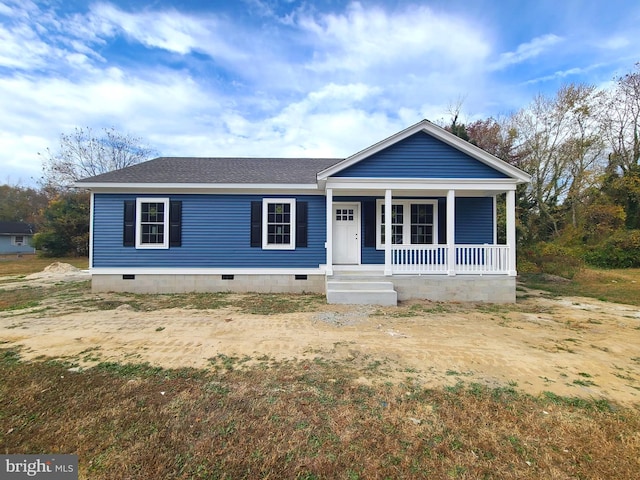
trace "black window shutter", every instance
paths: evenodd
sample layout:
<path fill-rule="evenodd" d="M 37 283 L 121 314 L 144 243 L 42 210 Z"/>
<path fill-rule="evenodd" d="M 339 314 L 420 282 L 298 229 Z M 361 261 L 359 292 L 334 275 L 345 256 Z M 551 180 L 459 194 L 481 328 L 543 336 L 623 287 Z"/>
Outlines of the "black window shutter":
<path fill-rule="evenodd" d="M 375 201 L 363 201 L 362 203 L 364 226 L 364 247 L 376 247 L 376 205 Z"/>
<path fill-rule="evenodd" d="M 262 201 L 251 201 L 251 212 L 250 235 L 250 247 L 262 247 Z"/>
<path fill-rule="evenodd" d="M 308 239 L 308 202 L 296 202 L 296 247 L 307 247 Z"/>
<path fill-rule="evenodd" d="M 124 214 L 123 237 L 123 246 L 127 247 L 131 246 L 135 246 L 135 222 L 136 206 L 136 202 L 128 200 L 124 202 Z"/>
<path fill-rule="evenodd" d="M 182 229 L 182 201 L 170 201 L 169 224 L 169 243 L 170 247 L 181 247 Z"/>

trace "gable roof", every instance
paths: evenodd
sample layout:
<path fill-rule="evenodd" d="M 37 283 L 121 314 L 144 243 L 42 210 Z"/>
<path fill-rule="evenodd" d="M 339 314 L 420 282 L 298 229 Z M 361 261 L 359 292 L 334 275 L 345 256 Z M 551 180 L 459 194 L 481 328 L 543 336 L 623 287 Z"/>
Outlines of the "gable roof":
<path fill-rule="evenodd" d="M 161 157 L 121 169 L 80 180 L 76 184 L 81 187 L 86 186 L 117 184 L 312 184 L 316 185 L 316 173 L 342 161 L 338 158 L 213 158 L 191 157 Z"/>
<path fill-rule="evenodd" d="M 188 186 L 192 188 L 215 185 L 216 187 L 235 188 L 245 185 L 254 188 L 266 186 L 322 186 L 328 178 L 389 147 L 398 143 L 419 132 L 423 132 L 471 157 L 470 161 L 478 161 L 504 175 L 507 180 L 517 183 L 528 183 L 531 175 L 503 161 L 427 120 L 423 120 L 345 159 L 335 158 L 284 158 L 210 157 L 161 157 L 121 169 L 77 181 L 75 186 L 87 188 L 110 188 L 140 186 L 146 188 Z"/>
<path fill-rule="evenodd" d="M 333 165 L 318 173 L 317 180 L 322 181 L 375 154 L 410 137 L 419 132 L 423 132 L 441 141 L 513 179 L 520 183 L 526 183 L 530 181 L 530 175 L 449 132 L 425 119 L 349 157 L 338 163 Z"/>
<path fill-rule="evenodd" d="M 0 221 L 0 235 L 30 235 L 34 234 L 34 228 L 32 224 L 21 222 Z"/>

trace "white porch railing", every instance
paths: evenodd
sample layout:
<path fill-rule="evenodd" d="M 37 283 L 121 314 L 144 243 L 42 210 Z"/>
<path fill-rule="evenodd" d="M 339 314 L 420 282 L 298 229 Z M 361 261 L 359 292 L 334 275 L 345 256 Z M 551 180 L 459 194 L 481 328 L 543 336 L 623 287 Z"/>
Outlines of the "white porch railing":
<path fill-rule="evenodd" d="M 391 249 L 392 274 L 424 274 L 428 273 L 433 274 L 446 274 L 448 271 L 448 247 L 445 245 L 409 245 L 405 246 L 397 245 L 393 245 Z"/>
<path fill-rule="evenodd" d="M 448 245 L 393 245 L 391 249 L 392 274 L 447 274 L 450 270 L 457 274 L 509 274 L 509 247 L 505 245 L 456 245 L 453 269 L 449 268 L 450 257 Z"/>

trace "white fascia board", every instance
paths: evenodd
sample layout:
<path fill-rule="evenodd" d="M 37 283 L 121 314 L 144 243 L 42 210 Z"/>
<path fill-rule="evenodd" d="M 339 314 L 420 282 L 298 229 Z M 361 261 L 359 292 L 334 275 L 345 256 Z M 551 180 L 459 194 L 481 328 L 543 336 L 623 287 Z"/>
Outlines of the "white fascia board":
<path fill-rule="evenodd" d="M 319 189 L 318 184 L 196 184 L 160 184 L 138 183 L 76 183 L 76 187 L 90 190 L 96 193 L 186 193 L 236 194 L 259 193 L 284 193 L 293 194 L 297 193 L 311 195 L 315 194 L 322 195 L 325 193 Z"/>
<path fill-rule="evenodd" d="M 375 178 L 331 178 L 327 180 L 327 188 L 331 188 L 335 190 L 382 190 L 386 189 L 397 190 L 454 190 L 458 191 L 469 190 L 474 190 L 503 192 L 516 189 L 518 182 L 513 179 L 485 179 L 481 180 L 473 179 L 417 179 L 413 178 L 397 179 Z"/>
<path fill-rule="evenodd" d="M 476 146 L 437 126 L 426 120 L 422 121 L 383 140 L 318 173 L 317 177 L 319 181 L 326 180 L 331 176 L 392 145 L 405 139 L 418 132 L 422 131 L 467 154 L 485 164 L 521 183 L 529 183 L 531 176 L 525 172 L 499 159 Z"/>
<path fill-rule="evenodd" d="M 127 274 L 140 275 L 220 275 L 224 274 L 245 275 L 310 275 L 325 274 L 325 269 L 323 264 L 316 268 L 186 268 L 180 267 L 170 268 L 166 267 L 162 268 L 124 267 L 106 267 L 90 268 L 89 271 L 92 275 L 123 275 Z"/>

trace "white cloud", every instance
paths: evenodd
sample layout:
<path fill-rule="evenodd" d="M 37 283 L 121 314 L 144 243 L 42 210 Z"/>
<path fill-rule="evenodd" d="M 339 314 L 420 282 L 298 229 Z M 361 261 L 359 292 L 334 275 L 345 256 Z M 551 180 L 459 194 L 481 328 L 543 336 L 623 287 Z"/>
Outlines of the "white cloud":
<path fill-rule="evenodd" d="M 562 38 L 554 34 L 548 34 L 534 38 L 532 41 L 525 43 L 519 45 L 515 51 L 511 52 L 506 52 L 501 54 L 499 60 L 492 65 L 492 69 L 499 70 L 511 65 L 523 62 L 524 61 L 538 56 L 550 50 L 554 46 L 563 41 Z"/>
<path fill-rule="evenodd" d="M 105 35 L 114 35 L 118 31 L 122 31 L 130 38 L 148 47 L 158 48 L 183 55 L 196 51 L 205 53 L 214 58 L 222 58 L 235 62 L 246 57 L 244 51 L 235 47 L 228 35 L 230 31 L 226 24 L 212 15 L 194 16 L 181 13 L 175 10 L 146 10 L 129 13 L 109 3 L 100 3 L 93 6 L 89 15 L 92 23 L 99 25 Z"/>
<path fill-rule="evenodd" d="M 437 13 L 424 6 L 409 6 L 402 10 L 390 13 L 378 7 L 368 5 L 366 9 L 358 2 L 351 4 L 343 14 L 322 14 L 314 17 L 307 14 L 300 14 L 299 26 L 314 36 L 315 55 L 313 60 L 307 64 L 308 68 L 317 72 L 358 71 L 371 68 L 391 68 L 395 65 L 412 65 L 415 71 L 431 70 L 447 65 L 460 69 L 472 68 L 489 55 L 489 46 L 477 28 L 460 18 Z"/>
<path fill-rule="evenodd" d="M 608 38 L 602 39 L 600 46 L 606 49 L 615 50 L 621 49 L 626 47 L 630 45 L 631 43 L 629 39 L 623 36 L 619 35 L 615 35 Z"/>

